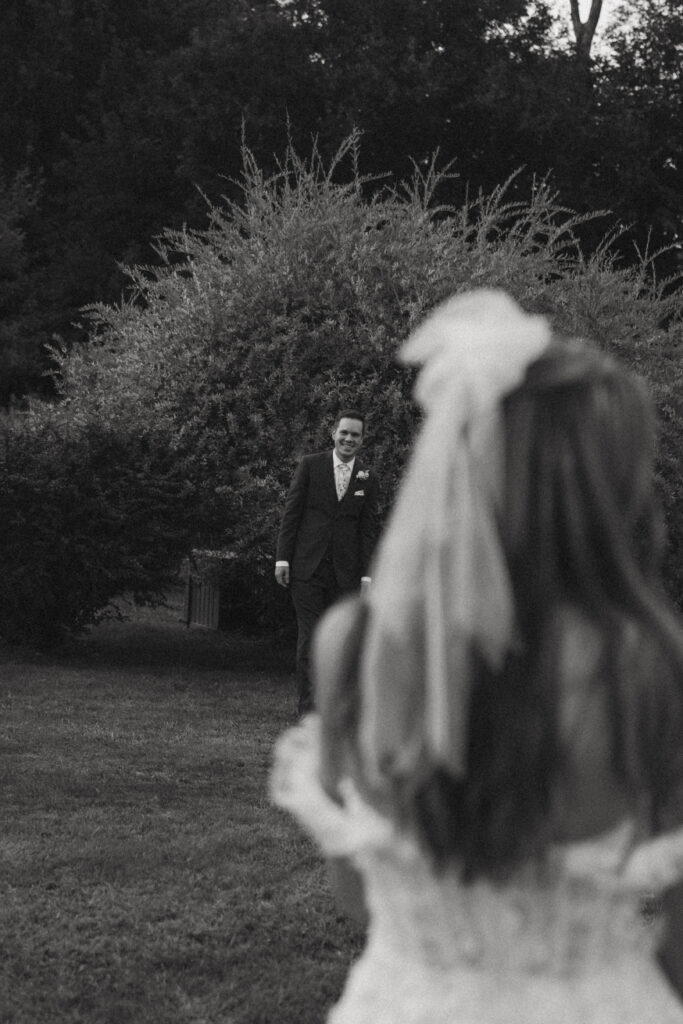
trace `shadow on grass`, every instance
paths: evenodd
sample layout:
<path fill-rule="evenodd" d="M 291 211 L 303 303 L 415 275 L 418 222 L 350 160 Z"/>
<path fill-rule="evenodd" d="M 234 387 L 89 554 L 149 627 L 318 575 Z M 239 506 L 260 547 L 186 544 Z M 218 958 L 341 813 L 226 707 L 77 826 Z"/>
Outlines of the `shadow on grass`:
<path fill-rule="evenodd" d="M 106 664 L 112 668 L 140 669 L 190 669 L 198 671 L 222 671 L 290 673 L 294 671 L 294 655 L 295 639 L 291 631 L 262 636 L 248 636 L 241 632 L 227 632 L 187 626 L 184 621 L 183 590 L 178 588 L 168 592 L 166 605 L 155 608 L 141 607 L 123 599 L 118 602 L 124 620 L 109 619 L 92 628 L 83 636 L 70 642 L 60 650 L 47 653 L 9 648 L 0 649 L 0 659 L 9 660 L 19 654 L 24 661 L 86 667 Z"/>

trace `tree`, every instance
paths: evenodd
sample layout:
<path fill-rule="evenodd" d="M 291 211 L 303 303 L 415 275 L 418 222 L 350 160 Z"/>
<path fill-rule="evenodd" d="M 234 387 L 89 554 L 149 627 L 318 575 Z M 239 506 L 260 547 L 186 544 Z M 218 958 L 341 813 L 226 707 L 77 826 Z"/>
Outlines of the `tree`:
<path fill-rule="evenodd" d="M 581 19 L 579 4 L 579 0 L 569 0 L 572 26 L 574 33 L 577 59 L 586 66 L 590 61 L 591 49 L 601 14 L 603 0 L 592 0 L 586 20 Z"/>
<path fill-rule="evenodd" d="M 612 120 L 610 128 L 614 186 L 620 188 L 623 218 L 636 224 L 643 246 L 650 232 L 658 242 L 674 246 L 669 263 L 672 269 L 681 269 L 681 248 L 683 233 L 683 77 L 683 8 L 666 0 L 634 0 L 618 8 L 607 36 L 610 49 L 608 71 L 601 90 L 603 103 Z"/>
<path fill-rule="evenodd" d="M 6 404 L 14 393 L 25 389 L 27 385 L 41 391 L 41 378 L 44 367 L 42 354 L 30 329 L 30 323 L 35 324 L 35 317 L 29 320 L 18 314 L 30 301 L 29 257 L 26 235 L 27 226 L 35 217 L 40 204 L 42 183 L 33 177 L 26 168 L 19 171 L 10 179 L 0 170 L 0 404 Z"/>
<path fill-rule="evenodd" d="M 221 0 L 67 0 L 57 5 L 47 0 L 10 0 L 0 8 L 0 131 L 9 174 L 25 166 L 45 180 L 39 216 L 25 231 L 26 287 L 15 303 L 16 328 L 39 354 L 56 334 L 69 345 L 84 339 L 79 309 L 95 300 L 116 301 L 127 281 L 119 266 L 155 260 L 151 239 L 169 225 L 206 224 L 206 208 L 197 186 L 217 197 L 239 168 L 242 120 L 249 117 L 254 145 L 270 153 L 286 145 L 287 104 L 303 110 L 304 98 L 316 94 L 304 81 L 297 85 L 297 67 L 308 68 L 306 53 L 295 54 L 299 40 L 275 0 L 245 0 L 227 5 Z M 17 395 L 35 386 L 35 374 L 12 382 Z"/>
<path fill-rule="evenodd" d="M 491 0 L 475 4 L 465 0 L 377 0 L 370 4 L 357 0 L 294 0 L 286 7 L 296 26 L 307 25 L 309 51 L 314 54 L 321 100 L 317 134 L 323 151 L 331 153 L 341 131 L 362 130 L 364 167 L 371 173 L 391 173 L 397 180 L 410 173 L 410 157 L 425 162 L 439 146 L 446 159 L 457 159 L 462 179 L 491 156 L 481 145 L 480 97 L 482 79 L 489 65 L 509 60 L 509 37 L 528 28 L 528 0 Z"/>
<path fill-rule="evenodd" d="M 34 388 L 47 364 L 40 353 L 56 334 L 69 346 L 85 340 L 80 309 L 92 301 L 116 302 L 129 282 L 122 266 L 156 261 L 151 240 L 167 227 L 204 228 L 208 211 L 202 193 L 214 203 L 237 198 L 243 133 L 263 169 L 271 172 L 289 138 L 303 152 L 315 137 L 320 154 L 331 160 L 343 135 L 357 128 L 363 133 L 362 173 L 395 182 L 411 174 L 411 156 L 424 169 L 437 148 L 453 174 L 440 184 L 442 201 L 460 205 L 480 188 L 489 191 L 522 166 L 512 186 L 520 196 L 550 171 L 566 205 L 581 212 L 609 208 L 623 223 L 637 222 L 641 249 L 652 226 L 653 246 L 676 240 L 680 225 L 680 54 L 674 46 L 680 15 L 663 0 L 634 0 L 636 46 L 630 51 L 624 32 L 608 57 L 589 48 L 590 64 L 576 60 L 568 41 L 553 42 L 551 8 L 545 0 L 305 0 L 76 0 L 8 0 L 0 8 L 0 131 L 9 179 L 24 167 L 45 181 L 39 208 L 22 223 L 25 266 L 13 289 L 12 322 L 19 350 L 33 353 L 40 364 L 11 386 L 17 394 Z M 366 194 L 383 185 L 365 181 Z M 638 260 L 630 247 L 624 247 L 624 257 Z"/>

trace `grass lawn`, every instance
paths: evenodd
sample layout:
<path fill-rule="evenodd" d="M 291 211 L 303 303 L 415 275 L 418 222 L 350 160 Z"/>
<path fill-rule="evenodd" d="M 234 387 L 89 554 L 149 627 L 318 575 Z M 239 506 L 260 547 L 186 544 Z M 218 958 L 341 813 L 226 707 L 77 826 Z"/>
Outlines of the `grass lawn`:
<path fill-rule="evenodd" d="M 103 624 L 65 654 L 54 657 L 0 650 L 0 1021 L 4 1024 L 205 1024 L 318 1024 L 339 992 L 350 962 L 360 950 L 362 935 L 334 909 L 320 857 L 294 824 L 268 803 L 266 782 L 273 740 L 293 718 L 292 652 L 184 627 L 180 622 L 180 594 L 173 594 L 169 609 L 135 612 L 130 622 Z"/>

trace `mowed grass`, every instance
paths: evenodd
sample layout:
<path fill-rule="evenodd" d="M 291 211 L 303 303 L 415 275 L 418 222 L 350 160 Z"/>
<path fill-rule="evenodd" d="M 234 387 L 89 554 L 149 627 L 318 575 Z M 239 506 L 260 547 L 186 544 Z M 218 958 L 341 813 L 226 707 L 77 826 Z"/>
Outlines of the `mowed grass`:
<path fill-rule="evenodd" d="M 175 594 L 168 609 L 135 614 L 132 622 L 101 625 L 67 654 L 55 658 L 5 651 L 0 654 L 0 1020 L 5 1024 L 126 1024 L 317 1024 L 338 995 L 349 965 L 362 945 L 362 934 L 335 909 L 320 856 L 292 821 L 268 803 L 267 777 L 274 738 L 294 719 L 291 651 L 183 627 L 180 621 L 180 596 Z"/>

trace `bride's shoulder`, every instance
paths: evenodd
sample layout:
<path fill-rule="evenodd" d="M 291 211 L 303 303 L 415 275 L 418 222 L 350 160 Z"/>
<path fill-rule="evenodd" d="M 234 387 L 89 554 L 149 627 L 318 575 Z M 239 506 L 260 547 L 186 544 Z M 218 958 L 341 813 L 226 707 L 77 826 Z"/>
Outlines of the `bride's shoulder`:
<path fill-rule="evenodd" d="M 394 840 L 394 824 L 365 800 L 352 776 L 345 775 L 336 781 L 334 795 L 326 784 L 324 769 L 324 740 L 320 717 L 314 712 L 284 732 L 275 743 L 269 786 L 271 799 L 279 807 L 290 812 L 318 843 L 327 856 L 350 856 L 365 849 L 391 848 Z"/>

